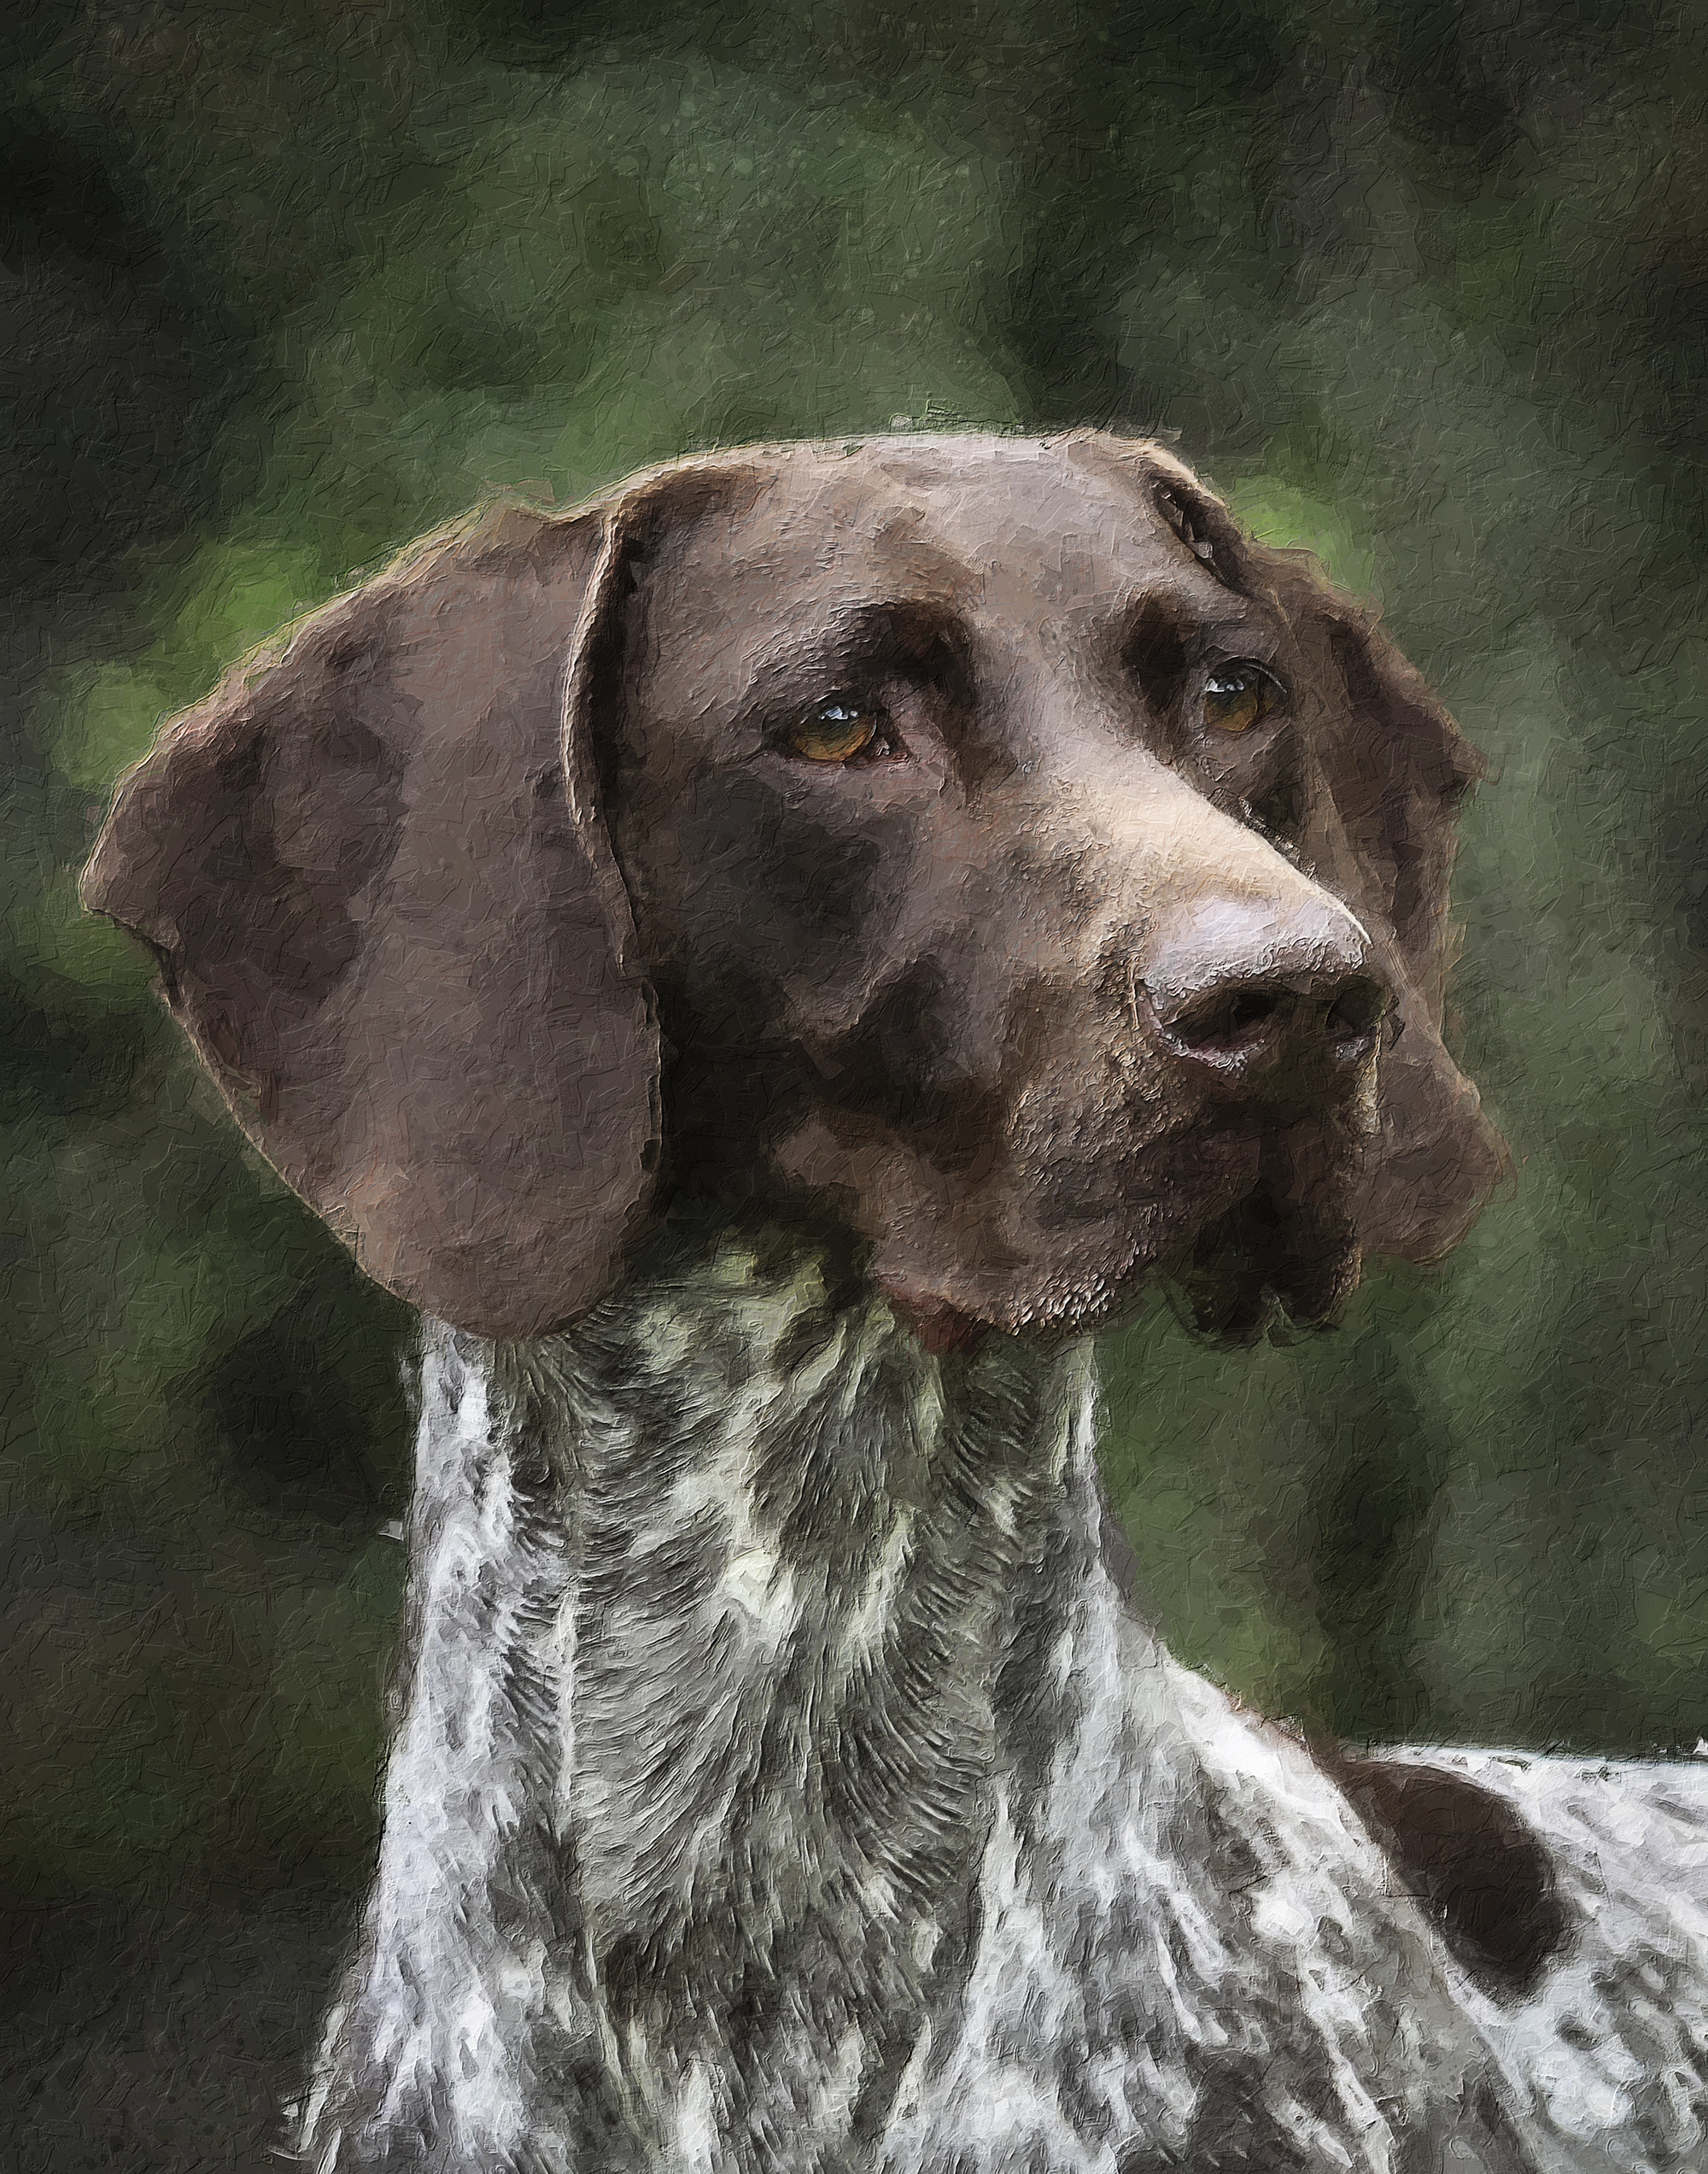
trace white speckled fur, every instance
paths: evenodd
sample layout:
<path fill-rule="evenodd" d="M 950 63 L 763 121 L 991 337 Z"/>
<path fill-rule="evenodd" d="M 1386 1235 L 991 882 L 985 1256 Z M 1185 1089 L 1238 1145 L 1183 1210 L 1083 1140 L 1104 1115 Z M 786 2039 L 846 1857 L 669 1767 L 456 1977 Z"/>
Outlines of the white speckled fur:
<path fill-rule="evenodd" d="M 1178 1666 L 1126 1607 L 1100 1554 L 1090 1350 L 990 1339 L 972 1357 L 933 1357 L 820 1252 L 769 1235 L 681 1244 L 566 1338 L 501 1350 L 436 1330 L 426 1343 L 407 1644 L 381 1862 L 360 1954 L 329 2026 L 301 2142 L 313 2167 L 539 2174 L 1146 2174 L 1166 2168 L 1377 2174 L 1705 2168 L 1708 1792 L 1693 1770 L 1652 1770 L 1607 1784 L 1558 1762 L 1470 1762 L 1555 1837 L 1580 1932 L 1531 1999 L 1502 2007 L 1448 1960 L 1338 1792 L 1299 1747 Z M 1607 1843 L 1624 1819 L 1632 1872 L 1609 1871 Z"/>

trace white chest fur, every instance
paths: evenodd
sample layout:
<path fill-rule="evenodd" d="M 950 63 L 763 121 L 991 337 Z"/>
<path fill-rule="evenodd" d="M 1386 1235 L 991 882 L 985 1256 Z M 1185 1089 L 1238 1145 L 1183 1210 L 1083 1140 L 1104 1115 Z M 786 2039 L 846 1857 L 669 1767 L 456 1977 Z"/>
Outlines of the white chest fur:
<path fill-rule="evenodd" d="M 358 1960 L 332 2019 L 303 2128 L 303 2156 L 317 2168 L 654 2174 L 1148 2174 L 1164 2168 L 1360 2171 L 1647 2165 L 1644 2159 L 1538 2155 L 1535 2060 L 1500 2047 L 1501 2017 L 1454 1972 L 1338 1794 L 1297 1748 L 1179 1667 L 1125 1608 L 1100 1556 L 1088 1348 L 1043 1351 L 993 1337 L 972 1357 L 931 1357 L 869 1292 L 834 1291 L 822 1256 L 769 1240 L 722 1241 L 667 1261 L 564 1339 L 503 1351 L 435 1331 L 425 1356 L 405 1661 L 379 1873 Z"/>

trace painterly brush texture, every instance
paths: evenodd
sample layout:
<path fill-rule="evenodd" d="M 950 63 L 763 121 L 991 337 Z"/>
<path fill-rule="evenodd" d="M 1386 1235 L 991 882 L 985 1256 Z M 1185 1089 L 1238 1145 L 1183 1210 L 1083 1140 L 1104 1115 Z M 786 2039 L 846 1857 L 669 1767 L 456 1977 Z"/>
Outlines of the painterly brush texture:
<path fill-rule="evenodd" d="M 1454 821 L 1480 765 L 1414 671 L 1303 559 L 1251 543 L 1181 462 L 1141 439 L 892 432 L 671 462 L 560 517 L 506 505 L 430 539 L 229 674 L 125 779 L 80 888 L 158 959 L 162 995 L 258 1147 L 387 1287 L 489 1345 L 428 1337 L 387 1818 L 364 1933 L 290 2148 L 325 2173 L 569 2174 L 590 2164 L 757 2174 L 1362 2165 L 1375 2174 L 1446 2153 L 1487 2174 L 1658 2174 L 1708 2149 L 1708 1768 L 1686 1761 L 1597 1777 L 1541 1761 L 1517 1808 L 1480 1769 L 1291 1748 L 1169 1658 L 1111 1575 L 1095 1474 L 1090 1331 L 1120 1321 L 1159 1278 L 1221 1339 L 1332 1321 L 1368 1255 L 1435 1259 L 1460 1237 L 1502 1172 L 1503 1150 L 1440 1037 Z"/>
<path fill-rule="evenodd" d="M 145 962 L 74 905 L 73 880 L 114 776 L 242 650 L 494 483 L 579 496 L 645 462 L 711 444 L 934 422 L 1039 429 L 1099 421 L 1171 432 L 1266 542 L 1308 545 L 1385 620 L 1493 762 L 1454 879 L 1466 936 L 1450 1031 L 1515 1151 L 1517 1179 L 1448 1269 L 1374 1279 L 1333 1334 L 1225 1355 L 1190 1343 L 1162 1309 L 1106 1345 L 1105 1470 L 1172 1643 L 1261 1707 L 1355 1736 L 1688 1749 L 1703 1732 L 1708 1521 L 1693 1450 L 1702 1389 L 1698 1134 L 1705 1048 L 1700 810 L 1704 35 L 1692 10 L 1594 7 L 863 9 L 96 4 L 20 8 L 3 25 L 6 329 L 3 864 L 8 1759 L 5 1829 L 9 2148 L 27 2168 L 223 2166 L 262 2148 L 372 1857 L 383 1678 L 399 1617 L 408 1415 L 397 1362 L 412 1328 L 235 1139 L 156 1012 Z"/>

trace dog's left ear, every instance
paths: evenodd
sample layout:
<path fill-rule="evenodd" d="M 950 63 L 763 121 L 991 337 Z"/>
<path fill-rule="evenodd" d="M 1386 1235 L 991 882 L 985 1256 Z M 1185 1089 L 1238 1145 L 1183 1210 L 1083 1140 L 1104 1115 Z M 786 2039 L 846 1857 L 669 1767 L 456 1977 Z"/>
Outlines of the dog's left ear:
<path fill-rule="evenodd" d="M 160 960 L 163 994 L 250 1136 L 284 1179 L 344 1237 L 376 1280 L 450 1323 L 497 1337 L 539 1334 L 573 1321 L 616 1282 L 647 1218 L 659 1151 L 658 1033 L 623 888 L 605 837 L 588 738 L 595 651 L 621 577 L 618 519 L 608 511 L 557 518 L 512 506 L 430 541 L 361 589 L 328 606 L 172 726 L 124 785 L 84 877 L 84 901 L 143 939 Z"/>
<path fill-rule="evenodd" d="M 1360 607 L 1327 586 L 1307 554 L 1248 548 L 1244 577 L 1272 594 L 1286 614 L 1302 653 L 1306 775 L 1300 847 L 1314 876 L 1352 906 L 1376 944 L 1397 999 L 1378 1072 L 1380 1134 L 1371 1156 L 1358 1224 L 1363 1251 L 1431 1261 L 1457 1244 L 1509 1167 L 1508 1151 L 1442 1041 L 1444 999 L 1454 946 L 1448 899 L 1459 812 L 1486 766 L 1421 677 Z"/>

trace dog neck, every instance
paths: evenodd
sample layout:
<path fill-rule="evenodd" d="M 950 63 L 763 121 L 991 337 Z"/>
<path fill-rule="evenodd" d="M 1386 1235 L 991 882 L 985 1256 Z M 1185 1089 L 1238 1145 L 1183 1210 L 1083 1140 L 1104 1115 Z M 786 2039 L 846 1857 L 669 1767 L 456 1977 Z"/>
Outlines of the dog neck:
<path fill-rule="evenodd" d="M 833 2127 L 866 2126 L 893 2094 L 934 1985 L 960 1966 L 992 1814 L 991 1777 L 1034 1769 L 1060 1732 L 1040 1706 L 1063 1594 L 1081 1587 L 1097 1562 L 1101 1515 L 1090 1436 L 1091 1354 L 1083 1342 L 1044 1351 L 1005 1338 L 934 1354 L 879 1295 L 839 1276 L 828 1251 L 769 1233 L 678 1243 L 570 1335 L 508 1348 L 434 1331 L 425 1351 L 402 1703 L 362 1989 L 332 2033 L 361 2037 L 360 2065 L 396 2077 L 402 2064 L 441 2078 L 437 2124 L 500 2136 L 518 2092 L 514 2048 L 565 2016 L 618 2131 L 724 2126 L 709 2077 L 743 2095 L 798 2095 L 810 2067 Z M 434 1984 L 436 2012 L 406 2027 L 411 1979 Z M 488 2077 L 483 2107 L 449 2081 L 472 2067 Z"/>
<path fill-rule="evenodd" d="M 1175 1667 L 1124 1609 L 1102 1557 L 1089 1351 L 990 1339 L 938 1355 L 821 1249 L 765 1235 L 677 1242 L 570 1335 L 506 1350 L 437 1331 L 426 1348 L 403 1685 L 379 1874 L 346 2002 L 334 2013 L 302 2135 L 317 2168 L 754 2170 L 962 2165 L 1006 2164 L 1021 2120 L 1039 2167 L 1071 2167 L 1109 2123 L 1153 2136 L 1160 2166 L 1212 2135 L 1221 2102 L 1291 2107 L 1311 2089 L 1329 2134 L 1345 2044 L 1367 2036 L 1369 1943 L 1347 1936 L 1329 1996 L 1301 1995 L 1284 1937 L 1222 1938 L 1214 1913 L 1278 1880 L 1289 1908 L 1354 1923 L 1318 1865 L 1352 1847 L 1342 1814 L 1308 1802 L 1309 1783 L 1239 1737 L 1236 1759 L 1275 1769 L 1253 1802 L 1261 1843 L 1218 1811 L 1202 1767 L 1231 1743 L 1225 1702 Z M 1209 2071 L 1235 2058 L 1220 2024 L 1231 2002 L 1269 2017 L 1252 2074 L 1220 2095 Z M 1063 2061 L 1103 2083 L 1060 2095 Z M 1152 2080 L 1131 2100 L 1134 2058 Z"/>
<path fill-rule="evenodd" d="M 822 1255 L 736 1243 L 629 1295 L 614 1317 L 498 1377 L 508 1408 L 562 1415 L 553 1455 L 578 1573 L 574 1683 L 555 1804 L 560 1834 L 575 1849 L 581 1907 L 611 1997 L 640 2013 L 662 1973 L 671 2012 L 737 2002 L 746 2030 L 764 2036 L 779 1958 L 825 1995 L 844 1978 L 850 2011 L 885 2016 L 904 2011 L 946 1937 L 982 1837 L 991 1773 L 1019 1755 L 1002 1674 L 1030 1638 L 1050 1556 L 1096 1545 L 1086 1347 L 1044 1355 L 1000 1339 L 967 1356 L 933 1356 L 880 1298 L 834 1292 Z M 845 1924 L 823 1924 L 826 1896 L 840 1896 L 864 1927 L 890 1930 L 848 1956 Z"/>

